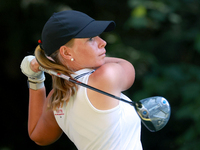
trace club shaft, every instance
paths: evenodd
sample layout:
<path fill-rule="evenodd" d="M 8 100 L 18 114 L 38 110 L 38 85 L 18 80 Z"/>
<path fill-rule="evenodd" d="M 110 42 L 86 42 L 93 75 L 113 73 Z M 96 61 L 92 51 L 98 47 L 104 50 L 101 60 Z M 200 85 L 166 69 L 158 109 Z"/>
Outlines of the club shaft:
<path fill-rule="evenodd" d="M 39 69 L 49 74 L 51 74 L 64 79 L 74 83 L 76 84 L 92 90 L 105 95 L 121 101 L 128 103 L 131 105 L 135 104 L 134 103 L 133 101 L 129 101 L 114 95 L 98 89 L 94 87 L 90 86 L 79 81 L 69 77 L 63 74 L 58 73 L 54 71 L 45 69 L 44 68 L 40 66 Z"/>

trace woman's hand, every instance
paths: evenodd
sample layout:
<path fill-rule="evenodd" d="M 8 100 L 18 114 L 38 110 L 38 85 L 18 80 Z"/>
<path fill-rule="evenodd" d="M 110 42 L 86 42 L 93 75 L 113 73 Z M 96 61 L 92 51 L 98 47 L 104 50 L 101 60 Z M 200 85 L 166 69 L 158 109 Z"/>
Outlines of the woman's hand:
<path fill-rule="evenodd" d="M 39 70 L 39 66 L 40 66 L 35 57 L 30 63 L 30 67 L 32 71 L 37 72 L 41 71 Z"/>
<path fill-rule="evenodd" d="M 42 82 L 46 79 L 45 78 L 44 72 L 39 70 L 39 65 L 35 58 L 35 56 L 30 55 L 28 56 L 27 56 L 23 59 L 21 64 L 20 67 L 24 75 L 25 74 L 27 76 L 29 81 L 35 82 L 37 83 Z"/>

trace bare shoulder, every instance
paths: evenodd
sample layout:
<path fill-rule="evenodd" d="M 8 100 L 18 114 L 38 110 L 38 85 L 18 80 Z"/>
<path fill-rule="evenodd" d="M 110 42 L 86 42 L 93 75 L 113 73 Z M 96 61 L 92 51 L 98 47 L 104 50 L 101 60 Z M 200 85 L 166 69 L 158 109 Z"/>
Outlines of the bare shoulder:
<path fill-rule="evenodd" d="M 88 84 L 95 87 L 99 89 L 107 92 L 117 96 L 120 96 L 122 91 L 127 89 L 132 85 L 134 80 L 130 78 L 130 82 L 127 78 L 132 74 L 126 75 L 124 74 L 128 74 L 129 71 L 125 71 L 128 69 L 124 69 L 124 66 L 120 64 L 116 63 L 106 63 L 99 68 L 91 75 L 89 79 Z M 96 108 L 104 110 L 113 108 L 117 106 L 119 102 L 117 102 L 119 101 L 114 99 L 99 93 L 92 91 L 88 89 L 87 91 L 90 101 Z M 129 70 L 131 68 L 130 66 Z"/>
<path fill-rule="evenodd" d="M 115 63 L 107 63 L 109 64 L 105 64 L 101 66 L 101 67 L 97 69 L 91 77 L 91 82 L 93 82 L 97 84 L 103 84 L 104 87 L 106 85 L 110 87 L 112 86 L 116 86 L 114 85 L 118 83 L 117 79 L 120 78 L 121 75 L 119 75 L 123 72 L 120 71 L 120 67 Z"/>
<path fill-rule="evenodd" d="M 125 60 L 123 60 L 117 63 L 107 63 L 103 65 L 95 71 L 95 73 L 91 77 L 91 81 L 97 83 L 107 85 L 112 87 L 112 85 L 115 90 L 119 90 L 120 92 L 126 90 L 131 87 L 135 79 L 135 70 L 132 64 Z"/>

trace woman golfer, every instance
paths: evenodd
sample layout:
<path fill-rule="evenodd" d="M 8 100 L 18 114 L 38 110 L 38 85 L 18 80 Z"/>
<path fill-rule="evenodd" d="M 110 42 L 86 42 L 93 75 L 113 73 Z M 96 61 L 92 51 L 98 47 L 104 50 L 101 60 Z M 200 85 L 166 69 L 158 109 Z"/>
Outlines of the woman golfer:
<path fill-rule="evenodd" d="M 28 130 L 29 135 L 32 140 L 39 145 L 48 145 L 58 140 L 63 131 L 75 145 L 78 150 L 142 150 L 140 138 L 141 128 L 141 122 L 134 108 L 130 105 L 99 93 L 74 84 L 68 81 L 52 75 L 52 84 L 53 88 L 47 97 L 44 84 L 45 77 L 43 72 L 38 69 L 40 65 L 44 68 L 59 72 L 76 79 L 82 82 L 112 94 L 128 99 L 121 92 L 131 87 L 134 81 L 135 75 L 134 67 L 127 61 L 119 58 L 106 57 L 106 49 L 105 51 L 106 42 L 98 36 L 102 33 L 113 30 L 115 26 L 114 21 L 97 21 L 85 14 L 81 12 L 71 10 L 54 13 L 46 23 L 42 32 L 42 38 L 40 43 L 35 50 L 35 56 L 28 56 L 24 58 L 21 64 L 21 71 L 28 77 L 29 89 L 29 107 Z"/>

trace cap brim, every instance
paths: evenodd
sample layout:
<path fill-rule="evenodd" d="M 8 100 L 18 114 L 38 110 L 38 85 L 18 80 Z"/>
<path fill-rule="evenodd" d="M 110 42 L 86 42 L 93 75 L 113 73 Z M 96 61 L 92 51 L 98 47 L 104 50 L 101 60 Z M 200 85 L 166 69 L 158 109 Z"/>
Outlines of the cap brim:
<path fill-rule="evenodd" d="M 115 27 L 115 22 L 113 21 L 97 21 L 95 20 L 90 23 L 77 34 L 74 38 L 85 38 L 94 37 L 99 35 L 104 32 L 108 32 L 113 30 Z"/>

